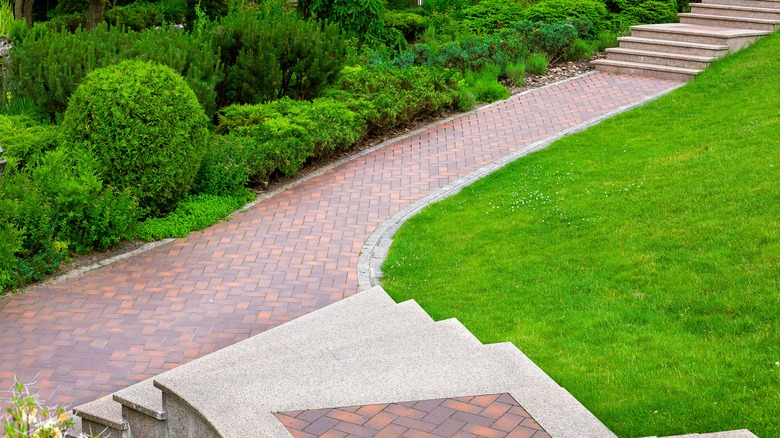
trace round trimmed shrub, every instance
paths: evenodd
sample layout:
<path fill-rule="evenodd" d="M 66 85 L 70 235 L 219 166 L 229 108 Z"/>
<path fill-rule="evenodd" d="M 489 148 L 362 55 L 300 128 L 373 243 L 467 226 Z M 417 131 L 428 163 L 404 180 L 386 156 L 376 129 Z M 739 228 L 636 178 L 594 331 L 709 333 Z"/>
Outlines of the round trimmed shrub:
<path fill-rule="evenodd" d="M 155 215 L 169 211 L 188 193 L 198 170 L 208 137 L 208 120 L 195 95 L 181 76 L 169 67 L 141 61 L 125 61 L 119 64 L 96 70 L 89 74 L 79 86 L 70 100 L 63 123 L 67 138 L 76 146 L 94 154 L 98 160 L 103 181 L 121 191 L 128 189 L 138 198 L 140 207 L 149 209 L 150 214 Z"/>

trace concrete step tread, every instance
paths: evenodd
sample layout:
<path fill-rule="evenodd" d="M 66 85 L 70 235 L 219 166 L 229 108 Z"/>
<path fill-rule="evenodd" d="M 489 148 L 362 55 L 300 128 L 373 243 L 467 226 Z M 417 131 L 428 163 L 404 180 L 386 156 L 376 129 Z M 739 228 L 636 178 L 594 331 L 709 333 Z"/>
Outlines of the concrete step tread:
<path fill-rule="evenodd" d="M 452 350 L 472 350 L 483 346 L 457 319 L 450 319 L 435 323 L 432 330 L 412 338 L 400 338 L 392 340 L 381 340 L 366 346 L 342 346 L 336 349 L 322 349 L 306 354 L 298 354 L 280 357 L 274 356 L 264 356 L 263 362 L 274 363 L 282 359 L 296 358 L 301 361 L 311 360 L 321 355 L 329 355 L 341 360 L 356 359 L 362 357 L 372 357 L 377 358 L 397 354 L 402 351 L 406 354 L 411 354 L 415 351 L 431 352 L 444 348 Z M 165 420 L 167 415 L 163 407 L 161 391 L 153 385 L 153 379 L 149 379 L 119 391 L 113 395 L 114 400 L 124 406 L 159 420 Z M 414 335 L 409 332 L 408 337 Z"/>
<path fill-rule="evenodd" d="M 776 13 L 780 13 L 780 2 L 777 2 L 778 6 L 777 8 L 755 7 L 744 6 L 738 5 L 714 4 L 708 3 L 697 3 L 689 5 L 693 8 L 707 8 L 725 10 L 735 10 L 749 12 L 759 12 Z"/>
<path fill-rule="evenodd" d="M 601 59 L 590 62 L 594 65 L 600 65 L 629 68 L 658 71 L 663 72 L 683 74 L 696 75 L 702 70 L 686 68 L 667 66 L 655 64 L 648 64 L 614 60 L 605 59 Z"/>
<path fill-rule="evenodd" d="M 724 50 L 728 50 L 728 45 L 722 45 L 698 43 L 656 39 L 635 37 L 631 36 L 626 36 L 624 37 L 619 37 L 618 40 L 621 41 L 654 44 L 678 47 L 687 47 L 701 49 Z"/>
<path fill-rule="evenodd" d="M 687 60 L 705 62 L 710 62 L 716 59 L 715 57 L 689 55 L 665 52 L 649 51 L 623 48 L 617 47 L 619 48 L 607 48 L 606 53 L 613 53 L 630 54 L 634 55 L 656 57 L 683 60 Z"/>
<path fill-rule="evenodd" d="M 271 416 L 258 415 L 259 412 L 269 412 L 384 403 L 392 401 L 417 400 L 503 392 L 511 389 L 520 394 L 525 393 L 548 399 L 546 407 L 554 406 L 556 398 L 571 398 L 570 394 L 554 382 L 511 344 L 493 344 L 474 352 L 429 353 L 425 352 L 410 356 L 340 361 L 326 357 L 313 361 L 275 363 L 273 370 L 255 368 L 251 366 L 212 374 L 202 379 L 191 380 L 155 379 L 155 385 L 163 389 L 166 397 L 171 396 L 194 408 L 224 437 L 240 437 L 247 430 L 258 431 L 263 436 L 271 436 L 276 423 Z M 584 433 L 572 433 L 568 436 L 614 436 L 589 413 L 580 412 L 582 418 L 587 417 L 588 428 L 598 430 L 598 434 Z M 241 405 L 236 404 L 234 400 L 245 400 Z"/>
<path fill-rule="evenodd" d="M 679 18 L 689 18 L 708 19 L 720 21 L 735 22 L 743 22 L 761 24 L 780 24 L 780 19 L 766 19 L 742 17 L 737 17 L 713 15 L 706 14 L 686 13 L 679 13 Z"/>
<path fill-rule="evenodd" d="M 162 404 L 162 395 L 158 388 L 154 388 L 153 379 L 147 379 L 113 394 L 113 400 L 124 406 L 159 420 L 165 420 L 167 416 Z"/>
<path fill-rule="evenodd" d="M 74 414 L 82 418 L 108 427 L 114 429 L 123 430 L 127 430 L 127 425 L 124 421 L 122 415 L 121 405 L 113 400 L 112 396 L 109 395 L 89 403 L 77 407 L 73 409 Z"/>
<path fill-rule="evenodd" d="M 719 37 L 726 38 L 751 37 L 769 35 L 770 31 L 730 28 L 679 23 L 669 23 L 667 24 L 653 24 L 632 26 L 630 30 L 657 31 L 667 33 L 673 33 L 686 35 Z"/>

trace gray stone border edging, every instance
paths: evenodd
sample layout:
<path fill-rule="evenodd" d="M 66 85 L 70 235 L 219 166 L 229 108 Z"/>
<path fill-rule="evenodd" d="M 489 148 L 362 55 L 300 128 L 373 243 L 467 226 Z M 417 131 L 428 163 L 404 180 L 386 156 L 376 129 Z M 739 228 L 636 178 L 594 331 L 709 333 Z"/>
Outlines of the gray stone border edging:
<path fill-rule="evenodd" d="M 566 136 L 586 129 L 618 114 L 643 105 L 660 97 L 686 84 L 681 83 L 668 89 L 645 98 L 636 102 L 623 106 L 557 133 L 549 137 L 526 146 L 495 161 L 447 185 L 411 204 L 397 213 L 378 227 L 371 235 L 361 249 L 358 265 L 358 274 L 359 290 L 364 291 L 378 285 L 382 276 L 381 266 L 387 256 L 395 234 L 406 221 L 427 206 L 456 194 L 475 181 L 484 177 L 502 168 L 508 164 L 524 156 L 547 147 L 553 142 Z M 543 87 L 527 91 L 512 97 L 519 97 L 529 92 L 561 84 L 594 73 L 590 72 L 585 74 Z"/>

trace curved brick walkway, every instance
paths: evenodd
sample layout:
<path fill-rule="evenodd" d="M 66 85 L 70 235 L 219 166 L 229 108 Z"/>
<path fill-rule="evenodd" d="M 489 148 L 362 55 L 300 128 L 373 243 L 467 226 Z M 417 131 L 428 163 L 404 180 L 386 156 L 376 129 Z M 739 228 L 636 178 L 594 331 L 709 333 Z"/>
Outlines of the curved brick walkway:
<path fill-rule="evenodd" d="M 15 378 L 36 384 L 31 388 L 50 404 L 72 406 L 92 400 L 327 305 L 358 292 L 356 264 L 362 244 L 378 225 L 412 202 L 509 153 L 565 129 L 672 88 L 678 83 L 653 79 L 593 74 L 523 95 L 436 126 L 344 164 L 269 199 L 227 221 L 142 254 L 57 284 L 38 287 L 25 294 L 0 300 L 0 390 L 10 389 Z M 0 391 L 0 405 L 8 399 L 8 392 Z"/>

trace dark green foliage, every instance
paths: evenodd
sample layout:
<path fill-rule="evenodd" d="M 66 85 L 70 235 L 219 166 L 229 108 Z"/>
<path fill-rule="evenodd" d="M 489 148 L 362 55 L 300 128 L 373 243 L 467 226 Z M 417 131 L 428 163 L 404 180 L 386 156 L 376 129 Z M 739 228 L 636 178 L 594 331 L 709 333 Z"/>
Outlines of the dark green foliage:
<path fill-rule="evenodd" d="M 111 9 L 106 12 L 106 21 L 113 26 L 120 26 L 137 31 L 152 28 L 159 26 L 184 23 L 187 11 L 187 5 L 185 0 L 165 0 L 153 3 L 143 2 L 138 2 L 132 3 L 126 6 L 117 6 Z"/>
<path fill-rule="evenodd" d="M 525 6 L 521 3 L 503 0 L 484 0 L 474 5 L 463 9 L 462 13 L 464 17 L 463 21 L 472 32 L 480 34 L 488 34 L 505 27 L 510 26 L 524 18 L 524 14 Z"/>
<path fill-rule="evenodd" d="M 249 192 L 248 187 L 250 170 L 247 163 L 244 139 L 234 136 L 217 135 L 213 135 L 209 146 L 204 154 L 202 162 L 193 184 L 193 192 L 219 196 L 242 197 Z"/>
<path fill-rule="evenodd" d="M 186 26 L 192 30 L 194 21 L 198 18 L 195 10 L 198 6 L 204 14 L 210 19 L 215 20 L 227 15 L 229 10 L 228 4 L 226 0 L 186 0 Z"/>
<path fill-rule="evenodd" d="M 193 90 L 208 115 L 212 116 L 216 110 L 216 84 L 222 79 L 218 60 L 209 42 L 189 33 L 167 28 L 139 32 L 125 31 L 119 28 L 108 28 L 102 25 L 90 32 L 79 30 L 74 33 L 48 30 L 45 26 L 37 25 L 32 29 L 16 27 L 10 36 L 13 43 L 9 73 L 13 93 L 31 98 L 37 105 L 54 119 L 56 115 L 64 113 L 70 97 L 84 77 L 92 71 L 128 59 L 143 59 L 169 66 L 182 75 Z"/>
<path fill-rule="evenodd" d="M 86 22 L 86 13 L 71 13 L 73 14 L 58 15 L 42 24 L 53 31 L 58 31 L 63 30 L 71 33 L 84 26 Z"/>
<path fill-rule="evenodd" d="M 299 0 L 297 4 L 299 13 L 305 18 L 314 18 L 331 23 L 335 23 L 349 36 L 357 38 L 360 43 L 366 42 L 371 45 L 386 41 L 384 17 L 386 0 Z"/>
<path fill-rule="evenodd" d="M 411 9 L 418 9 L 417 0 L 387 0 L 386 5 L 387 9 L 393 11 L 399 11 Z"/>
<path fill-rule="evenodd" d="M 393 28 L 399 31 L 407 41 L 412 41 L 419 37 L 426 29 L 428 25 L 427 21 L 424 17 L 417 13 L 407 12 L 392 12 L 388 11 L 385 15 L 385 23 L 388 28 Z"/>
<path fill-rule="evenodd" d="M 534 53 L 546 54 L 548 58 L 552 61 L 562 58 L 572 51 L 573 45 L 578 38 L 578 30 L 571 22 L 553 23 L 533 23 L 524 21 L 516 24 L 514 29 L 519 35 L 520 39 L 526 42 L 528 49 Z"/>
<path fill-rule="evenodd" d="M 468 70 L 477 71 L 489 64 L 499 65 L 503 67 L 510 63 L 519 61 L 527 56 L 528 51 L 517 36 L 510 34 L 494 35 L 479 37 L 472 37 L 450 43 L 441 48 L 439 55 L 435 58 L 434 62 L 445 67 L 458 69 L 463 72 Z"/>
<path fill-rule="evenodd" d="M 148 208 L 152 214 L 171 210 L 189 191 L 201 160 L 208 134 L 206 126 L 208 121 L 194 94 L 183 79 L 168 67 L 140 61 L 125 61 L 116 65 L 96 70 L 86 77 L 70 101 L 63 124 L 68 141 L 76 147 L 95 154 L 99 158 L 100 175 L 104 181 L 119 190 L 130 190 L 137 197 L 142 208 Z"/>
<path fill-rule="evenodd" d="M 476 1 L 470 0 L 425 0 L 423 3 L 423 9 L 427 15 L 451 15 L 456 19 L 462 18 L 462 10 L 476 3 Z"/>
<path fill-rule="evenodd" d="M 640 24 L 669 23 L 678 21 L 677 15 L 678 9 L 676 0 L 612 0 L 613 8 L 619 13 L 617 20 L 623 28 L 633 25 Z"/>
<path fill-rule="evenodd" d="M 597 34 L 608 27 L 608 13 L 604 3 L 597 0 L 543 0 L 525 10 L 524 19 L 531 22 L 555 23 L 573 19 L 581 19 L 588 20 L 591 24 L 590 30 L 593 34 Z"/>
<path fill-rule="evenodd" d="M 258 12 L 246 11 L 229 14 L 214 30 L 214 40 L 225 66 L 225 77 L 218 89 L 218 100 L 220 108 L 236 103 L 261 103 L 285 96 L 301 99 L 310 99 L 316 96 L 322 88 L 333 81 L 343 66 L 345 51 L 337 26 L 331 25 L 321 26 L 313 21 L 304 21 L 291 14 L 275 14 L 264 11 Z"/>
<path fill-rule="evenodd" d="M 60 144 L 61 138 L 61 131 L 57 126 L 49 125 L 40 125 L 31 118 L 26 116 L 0 116 L 0 139 L 2 139 L 2 146 L 5 151 L 5 156 L 9 161 L 8 167 L 14 167 L 20 170 L 33 164 L 42 157 L 44 152 L 55 149 Z"/>
<path fill-rule="evenodd" d="M 460 94 L 457 82 L 462 78 L 456 71 L 439 68 L 412 67 L 405 69 L 398 69 L 383 67 L 364 68 L 360 67 L 346 67 L 342 73 L 339 81 L 332 89 L 328 90 L 327 95 L 350 104 L 366 122 L 369 131 L 388 129 L 401 124 L 409 123 L 420 117 L 425 116 L 456 105 Z"/>

